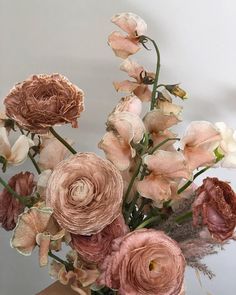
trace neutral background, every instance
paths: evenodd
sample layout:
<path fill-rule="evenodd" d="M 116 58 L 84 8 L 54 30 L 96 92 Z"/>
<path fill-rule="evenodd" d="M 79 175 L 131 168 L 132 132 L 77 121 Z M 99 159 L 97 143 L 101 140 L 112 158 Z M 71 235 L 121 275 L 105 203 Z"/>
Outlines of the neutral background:
<path fill-rule="evenodd" d="M 148 35 L 154 38 L 160 46 L 162 60 L 161 81 L 168 83 L 180 82 L 188 91 L 190 99 L 185 102 L 184 116 L 185 120 L 179 127 L 182 131 L 191 120 L 208 120 L 214 122 L 223 120 L 236 129 L 236 88 L 235 78 L 236 58 L 236 4 L 234 0 L 118 0 L 63 0 L 0 0 L 0 99 L 3 99 L 13 85 L 34 73 L 47 73 L 58 72 L 63 74 L 86 92 L 86 110 L 81 117 L 79 130 L 72 130 L 66 127 L 61 130 L 62 134 L 76 139 L 77 148 L 81 151 L 95 151 L 102 154 L 97 148 L 97 144 L 104 132 L 106 117 L 120 97 L 112 88 L 112 81 L 127 78 L 118 68 L 120 61 L 107 45 L 107 35 L 115 28 L 109 21 L 110 17 L 118 12 L 129 11 L 135 12 L 144 18 L 149 26 Z M 0 295 L 31 295 L 47 286 L 51 281 L 47 273 L 47 268 L 40 269 L 37 264 L 37 253 L 26 259 L 9 247 L 10 234 L 0 230 Z M 236 243 L 231 243 L 219 255 L 210 257 L 205 260 L 218 277 L 210 281 L 202 277 L 202 289 L 193 270 L 188 270 L 186 275 L 187 295 L 197 295 L 210 293 L 214 295 L 234 295 L 236 284 L 235 276 L 236 270 Z M 155 67 L 155 53 L 143 51 L 135 56 L 136 60 L 151 70 Z M 217 175 L 224 180 L 234 180 L 232 184 L 236 189 L 236 171 L 216 170 L 210 174 Z M 30 168 L 30 163 L 26 163 L 24 169 Z M 9 175 L 14 172 L 10 169 Z"/>

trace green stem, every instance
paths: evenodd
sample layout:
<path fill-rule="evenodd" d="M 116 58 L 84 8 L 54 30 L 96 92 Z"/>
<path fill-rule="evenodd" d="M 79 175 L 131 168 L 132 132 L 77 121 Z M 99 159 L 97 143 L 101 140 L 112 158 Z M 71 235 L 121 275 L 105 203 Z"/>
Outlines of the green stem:
<path fill-rule="evenodd" d="M 41 171 L 37 163 L 34 158 L 31 154 L 29 150 L 28 155 L 28 156 L 32 162 L 38 174 L 41 174 Z"/>
<path fill-rule="evenodd" d="M 151 155 L 152 154 L 163 145 L 169 141 L 177 141 L 178 140 L 179 142 L 180 138 L 168 138 L 166 139 L 159 144 L 152 148 L 150 152 L 147 154 Z"/>
<path fill-rule="evenodd" d="M 143 228 L 148 225 L 152 223 L 161 219 L 160 216 L 154 216 L 152 217 L 147 219 L 136 228 L 136 229 L 140 229 Z"/>
<path fill-rule="evenodd" d="M 188 211 L 190 212 L 187 212 L 180 216 L 175 219 L 176 222 L 180 224 L 181 223 L 185 221 L 186 220 L 190 219 L 192 216 L 192 211 Z"/>
<path fill-rule="evenodd" d="M 71 145 L 65 140 L 51 127 L 49 128 L 51 129 L 49 129 L 53 136 L 59 140 L 72 154 L 77 154 L 77 151 L 73 149 Z"/>
<path fill-rule="evenodd" d="M 154 81 L 153 86 L 151 101 L 150 111 L 151 110 L 153 110 L 155 106 L 156 100 L 156 94 L 158 81 L 160 70 L 160 52 L 158 47 L 155 41 L 152 39 L 146 36 L 141 36 L 152 42 L 155 49 L 157 55 L 157 59 L 156 72 Z"/>
<path fill-rule="evenodd" d="M 72 270 L 74 269 L 73 265 L 70 263 L 66 261 L 65 261 L 56 255 L 51 252 L 51 249 L 48 253 L 48 257 L 49 256 L 55 260 L 59 262 L 65 266 L 67 271 Z"/>

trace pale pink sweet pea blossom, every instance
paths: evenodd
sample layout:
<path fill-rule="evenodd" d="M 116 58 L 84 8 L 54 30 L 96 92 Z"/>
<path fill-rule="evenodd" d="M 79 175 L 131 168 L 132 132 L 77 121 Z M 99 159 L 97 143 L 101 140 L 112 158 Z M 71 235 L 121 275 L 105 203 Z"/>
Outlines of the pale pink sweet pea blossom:
<path fill-rule="evenodd" d="M 108 39 L 109 44 L 113 50 L 116 56 L 123 58 L 127 58 L 128 56 L 136 53 L 140 49 L 139 36 L 144 35 L 147 30 L 147 25 L 142 18 L 133 13 L 120 13 L 112 17 L 111 21 L 118 26 L 128 34 L 124 35 L 118 31 L 115 31 L 111 33 Z"/>
<path fill-rule="evenodd" d="M 181 141 L 181 145 L 185 157 L 188 162 L 189 167 L 192 171 L 197 168 L 207 165 L 213 165 L 216 158 L 214 151 L 219 145 L 221 138 L 220 132 L 217 129 L 212 123 L 205 121 L 192 121 L 188 127 Z"/>
<path fill-rule="evenodd" d="M 137 190 L 143 197 L 151 199 L 158 204 L 163 201 L 166 201 L 172 199 L 172 196 L 177 194 L 173 194 L 181 179 L 191 179 L 192 176 L 188 168 L 186 160 L 181 152 L 174 152 L 159 150 L 154 154 L 145 156 L 143 160 L 144 164 L 146 164 L 147 168 L 150 173 L 149 175 L 145 176 L 145 178 L 137 183 Z"/>
<path fill-rule="evenodd" d="M 150 101 L 151 99 L 152 92 L 149 88 L 148 84 L 145 84 L 145 78 L 152 79 L 156 78 L 155 77 L 155 73 L 150 73 L 145 71 L 145 69 L 134 61 L 132 60 L 128 59 L 124 60 L 120 67 L 121 70 L 127 73 L 130 77 L 134 79 L 134 81 L 124 80 L 126 81 L 118 82 L 114 82 L 113 84 L 117 92 L 118 91 L 128 93 L 133 93 L 143 101 Z"/>
<path fill-rule="evenodd" d="M 33 141 L 25 136 L 26 135 L 21 135 L 11 147 L 11 145 L 9 141 L 7 132 L 6 128 L 2 127 L 0 127 L 0 156 L 1 156 L 6 159 L 8 164 L 15 165 L 19 165 L 23 163 L 26 159 L 30 148 L 31 147 L 35 145 Z"/>
<path fill-rule="evenodd" d="M 220 163 L 222 167 L 229 168 L 236 168 L 236 131 L 229 127 L 223 122 L 217 122 L 215 125 L 218 130 L 219 131 L 222 138 L 220 142 L 219 151 L 221 153 L 225 156 L 224 157 Z"/>
<path fill-rule="evenodd" d="M 134 95 L 130 95 L 122 98 L 114 109 L 112 113 L 117 113 L 126 111 L 127 112 L 133 113 L 139 116 L 141 114 L 142 110 L 142 102 L 139 98 Z"/>
<path fill-rule="evenodd" d="M 127 112 L 119 112 L 121 113 L 116 113 L 109 116 L 107 124 L 108 128 L 107 127 L 108 131 L 98 145 L 105 153 L 108 160 L 110 160 L 120 171 L 124 171 L 130 167 L 132 159 L 136 157 L 136 150 L 132 147 L 131 143 L 137 144 L 141 141 L 144 135 L 145 131 L 145 127 L 140 117 L 133 113 Z"/>

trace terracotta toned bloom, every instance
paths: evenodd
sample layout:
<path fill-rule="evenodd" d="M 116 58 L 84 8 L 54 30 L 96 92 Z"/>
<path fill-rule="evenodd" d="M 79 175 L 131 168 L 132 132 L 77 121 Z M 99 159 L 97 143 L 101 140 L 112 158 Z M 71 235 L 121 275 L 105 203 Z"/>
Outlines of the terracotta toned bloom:
<path fill-rule="evenodd" d="M 15 198 L 5 189 L 0 193 L 0 222 L 3 228 L 8 231 L 15 228 L 18 217 L 23 211 L 25 206 L 22 204 Z M 20 195 L 25 196 L 29 196 L 33 193 L 35 188 L 34 177 L 33 173 L 27 172 L 22 172 L 15 175 L 9 180 L 8 185 Z"/>
<path fill-rule="evenodd" d="M 119 290 L 119 294 L 124 295 L 178 295 L 181 291 L 183 283 L 185 264 L 185 260 L 181 251 L 176 242 L 162 232 L 151 229 L 140 229 L 132 232 L 121 238 L 115 240 L 112 246 L 112 252 L 105 260 L 102 266 L 102 274 L 99 279 L 99 283 L 107 285 L 111 288 Z"/>
<path fill-rule="evenodd" d="M 203 185 L 198 188 L 196 192 L 197 196 L 195 201 L 193 205 L 193 219 L 194 225 L 198 225 L 200 215 L 202 218 L 201 224 L 206 225 L 213 238 L 219 241 L 224 241 L 232 237 L 236 224 L 236 196 L 234 192 L 228 183 L 221 181 L 216 178 L 208 178 L 203 181 Z"/>
<path fill-rule="evenodd" d="M 22 128 L 35 133 L 47 133 L 50 127 L 56 125 L 71 123 L 72 127 L 78 127 L 77 119 L 84 108 L 83 103 L 84 95 L 83 91 L 73 84 L 64 76 L 57 74 L 50 75 L 34 75 L 21 83 L 17 83 L 5 99 L 6 113 L 9 117 L 17 122 Z"/>
<path fill-rule="evenodd" d="M 59 163 L 54 170 L 48 181 L 48 186 L 46 194 L 46 204 L 53 209 L 55 218 L 61 226 L 63 228 L 74 234 L 87 235 L 95 234 L 99 232 L 119 216 L 121 208 L 123 187 L 122 178 L 119 172 L 110 162 L 99 157 L 92 153 L 80 153 L 65 160 Z"/>
<path fill-rule="evenodd" d="M 111 245 L 114 239 L 125 235 L 129 230 L 125 223 L 122 214 L 110 224 L 107 226 L 100 232 L 94 235 L 89 236 L 75 235 L 71 234 L 72 242 L 72 246 L 82 257 L 84 259 L 90 262 L 101 263 L 104 259 L 111 251 Z"/>

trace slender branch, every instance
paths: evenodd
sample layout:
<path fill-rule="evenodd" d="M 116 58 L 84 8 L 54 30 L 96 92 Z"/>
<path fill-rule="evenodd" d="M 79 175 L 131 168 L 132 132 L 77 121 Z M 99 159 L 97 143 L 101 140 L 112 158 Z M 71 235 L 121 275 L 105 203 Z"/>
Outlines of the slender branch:
<path fill-rule="evenodd" d="M 152 154 L 163 145 L 169 141 L 178 141 L 181 139 L 179 138 L 168 138 L 166 139 L 151 149 L 149 153 L 147 154 L 151 155 Z"/>
<path fill-rule="evenodd" d="M 136 228 L 136 229 L 140 229 L 145 227 L 150 224 L 161 219 L 161 217 L 159 216 L 154 216 L 152 217 L 147 219 Z"/>
<path fill-rule="evenodd" d="M 34 158 L 31 154 L 29 150 L 28 155 L 34 166 L 38 174 L 41 174 L 41 171 L 37 163 Z"/>
<path fill-rule="evenodd" d="M 190 211 L 183 214 L 184 215 L 178 216 L 175 220 L 176 222 L 180 224 L 181 223 L 185 221 L 186 220 L 190 219 L 192 216 L 192 211 Z"/>
<path fill-rule="evenodd" d="M 53 135 L 53 136 L 59 140 L 72 154 L 77 154 L 77 151 L 74 149 L 72 147 L 69 143 L 68 145 L 68 142 L 61 137 L 51 126 L 49 130 L 50 130 L 50 131 Z"/>
<path fill-rule="evenodd" d="M 74 269 L 73 265 L 70 263 L 66 261 L 65 261 L 56 255 L 52 253 L 51 249 L 48 253 L 48 257 L 49 256 L 55 260 L 59 262 L 65 266 L 67 271 L 72 270 Z"/>

